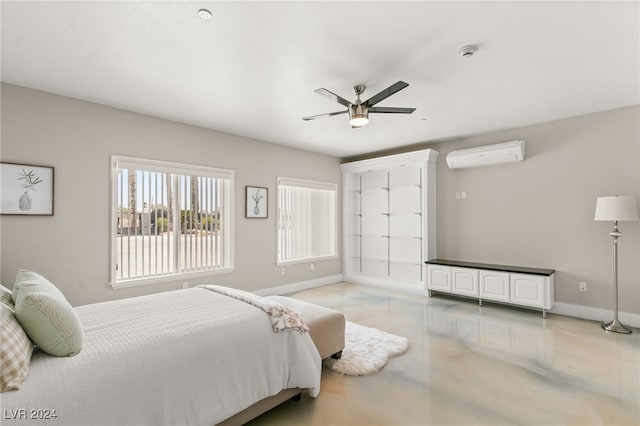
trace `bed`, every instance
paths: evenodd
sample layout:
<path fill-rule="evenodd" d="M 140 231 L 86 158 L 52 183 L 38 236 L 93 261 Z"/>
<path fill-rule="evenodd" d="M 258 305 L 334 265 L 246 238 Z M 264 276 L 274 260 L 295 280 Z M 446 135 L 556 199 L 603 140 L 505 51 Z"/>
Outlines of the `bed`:
<path fill-rule="evenodd" d="M 29 372 L 20 389 L 0 394 L 4 425 L 211 425 L 221 423 L 241 423 L 306 389 L 313 398 L 318 395 L 320 387 L 321 357 L 309 334 L 293 330 L 275 332 L 266 313 L 248 303 L 202 288 L 193 288 L 128 299 L 75 307 L 83 328 L 83 343 L 81 352 L 71 357 L 54 357 L 37 350 L 33 352 Z"/>

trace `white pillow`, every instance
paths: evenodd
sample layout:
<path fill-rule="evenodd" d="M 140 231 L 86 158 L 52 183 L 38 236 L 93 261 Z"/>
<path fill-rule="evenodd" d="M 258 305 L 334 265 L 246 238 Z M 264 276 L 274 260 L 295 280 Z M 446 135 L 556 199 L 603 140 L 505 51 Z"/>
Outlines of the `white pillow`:
<path fill-rule="evenodd" d="M 28 373 L 30 365 L 30 360 L 33 350 L 33 345 L 16 319 L 13 313 L 5 304 L 0 303 L 0 339 L 1 343 L 0 348 L 0 392 L 14 390 L 18 390 Z"/>
<path fill-rule="evenodd" d="M 57 288 L 43 277 L 36 273 L 27 271 L 20 272 L 31 272 L 19 274 L 20 281 L 17 280 L 12 294 L 17 296 L 15 303 L 15 316 L 29 337 L 38 348 L 51 355 L 58 356 L 73 356 L 80 352 L 82 347 L 83 337 L 82 325 L 76 312 Z"/>

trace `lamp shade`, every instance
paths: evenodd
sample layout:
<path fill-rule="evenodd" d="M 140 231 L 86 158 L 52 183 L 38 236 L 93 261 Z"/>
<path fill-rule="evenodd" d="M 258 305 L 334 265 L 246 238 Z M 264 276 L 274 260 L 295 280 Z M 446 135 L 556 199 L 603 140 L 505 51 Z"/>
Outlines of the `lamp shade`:
<path fill-rule="evenodd" d="M 637 221 L 639 218 L 638 213 L 637 200 L 635 196 L 609 196 L 605 197 L 597 197 L 595 216 L 594 221 Z"/>

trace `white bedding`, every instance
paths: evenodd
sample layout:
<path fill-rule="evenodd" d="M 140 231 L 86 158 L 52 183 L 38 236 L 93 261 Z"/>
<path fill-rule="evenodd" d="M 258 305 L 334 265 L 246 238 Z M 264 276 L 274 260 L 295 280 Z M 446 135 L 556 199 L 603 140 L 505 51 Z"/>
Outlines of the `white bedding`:
<path fill-rule="evenodd" d="M 309 334 L 291 330 L 275 333 L 266 314 L 252 305 L 200 288 L 183 290 L 84 306 L 76 308 L 84 328 L 84 342 L 82 350 L 76 357 L 58 359 L 35 350 L 28 376 L 20 391 L 1 393 L 2 425 L 212 425 L 285 388 L 308 388 L 311 396 L 317 396 L 320 385 L 321 360 Z M 48 413 L 39 410 L 55 410 L 56 418 L 45 420 L 34 418 Z M 24 414 L 26 418 L 9 419 Z"/>

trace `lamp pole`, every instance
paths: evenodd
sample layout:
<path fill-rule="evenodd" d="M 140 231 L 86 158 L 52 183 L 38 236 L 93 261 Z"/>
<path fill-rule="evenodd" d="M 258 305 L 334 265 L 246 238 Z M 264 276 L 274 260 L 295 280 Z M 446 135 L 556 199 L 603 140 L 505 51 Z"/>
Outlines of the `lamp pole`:
<path fill-rule="evenodd" d="M 613 309 L 614 317 L 612 321 L 608 322 L 603 322 L 601 325 L 604 330 L 609 331 L 626 334 L 630 334 L 631 330 L 623 325 L 618 319 L 618 239 L 622 234 L 618 228 L 618 222 L 617 219 L 614 223 L 613 231 L 608 234 L 613 238 L 613 250 L 614 256 L 613 274 L 614 296 L 614 302 Z"/>

